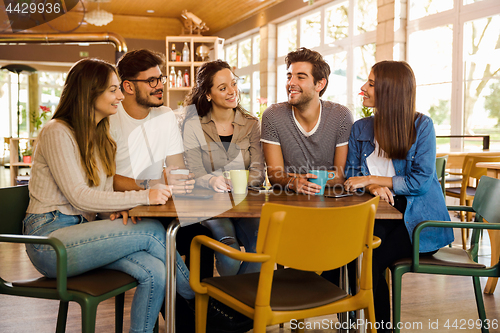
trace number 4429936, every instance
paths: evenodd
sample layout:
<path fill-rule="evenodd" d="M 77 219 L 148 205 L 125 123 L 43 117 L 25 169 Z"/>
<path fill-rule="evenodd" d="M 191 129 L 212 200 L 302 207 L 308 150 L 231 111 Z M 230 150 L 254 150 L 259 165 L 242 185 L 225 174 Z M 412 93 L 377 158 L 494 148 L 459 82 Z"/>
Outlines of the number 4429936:
<path fill-rule="evenodd" d="M 483 328 L 488 329 L 498 329 L 499 325 L 498 319 L 488 320 L 490 319 L 485 319 L 484 322 L 480 319 L 475 320 L 473 319 L 459 319 L 461 320 L 456 319 L 452 321 L 448 319 L 443 326 L 448 329 L 457 329 L 462 330 L 479 329 Z"/>
<path fill-rule="evenodd" d="M 9 3 L 6 8 L 6 12 L 10 14 L 14 13 L 23 14 L 27 14 L 31 13 L 32 14 L 37 13 L 42 14 L 61 13 L 61 3 L 52 3 L 48 2 L 46 3 L 18 3 L 13 6 L 13 3 Z"/>

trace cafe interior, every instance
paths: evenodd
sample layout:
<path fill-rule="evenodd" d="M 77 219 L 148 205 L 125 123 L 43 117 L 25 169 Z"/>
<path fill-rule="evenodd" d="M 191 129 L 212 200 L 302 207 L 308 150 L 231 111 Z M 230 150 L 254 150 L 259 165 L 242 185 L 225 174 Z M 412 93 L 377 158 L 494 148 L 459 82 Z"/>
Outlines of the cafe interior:
<path fill-rule="evenodd" d="M 448 206 L 470 206 L 469 212 L 449 212 L 452 221 L 494 225 L 500 221 L 500 212 L 494 203 L 486 208 L 478 198 L 498 201 L 500 185 L 478 188 L 482 176 L 500 179 L 500 0 L 168 0 L 72 0 L 30 1 L 44 8 L 45 4 L 62 5 L 61 14 L 20 14 L 22 8 L 14 9 L 17 2 L 5 0 L 0 15 L 0 135 L 3 139 L 0 155 L 0 189 L 27 184 L 30 177 L 32 148 L 40 129 L 49 121 L 58 103 L 67 73 L 73 64 L 83 58 L 98 58 L 114 63 L 128 51 L 146 48 L 166 55 L 162 73 L 168 77 L 164 89 L 164 103 L 179 116 L 183 113 L 182 101 L 193 85 L 197 69 L 204 62 L 219 59 L 226 60 L 237 76 L 242 107 L 258 118 L 269 105 L 287 101 L 285 58 L 288 52 L 304 47 L 320 52 L 331 69 L 328 87 L 321 99 L 347 105 L 355 120 L 372 115 L 372 110 L 362 106 L 361 86 L 367 81 L 372 65 L 383 60 L 403 60 L 409 63 L 415 74 L 417 85 L 416 109 L 433 120 L 436 137 L 436 171 Z M 454 270 L 448 262 L 441 271 L 431 264 L 400 263 L 404 277 L 402 287 L 394 288 L 396 269 L 387 272 L 387 278 L 399 296 L 400 305 L 392 304 L 399 312 L 402 332 L 456 332 L 463 329 L 472 332 L 487 331 L 479 327 L 481 306 L 489 321 L 489 332 L 500 332 L 500 291 L 495 291 L 500 253 L 500 230 L 463 228 L 454 228 L 455 240 L 448 248 L 459 251 L 472 251 L 473 261 Z M 14 293 L 0 286 L 0 332 L 53 332 L 58 322 L 59 297 L 34 296 L 27 291 Z M 9 281 L 33 279 L 40 276 L 26 255 L 23 244 L 9 242 L 0 235 L 0 285 Z M 346 317 L 332 313 L 305 317 L 305 332 L 333 332 L 348 331 L 340 325 Z M 100 303 L 95 320 L 95 332 L 112 332 L 115 328 L 115 297 L 109 297 Z M 82 332 L 82 311 L 77 302 L 69 302 L 65 332 Z M 123 330 L 128 331 L 130 323 L 130 306 L 134 291 L 134 283 L 125 291 Z M 288 319 L 282 323 L 270 321 L 266 332 L 289 332 L 296 331 Z M 9 201 L 1 194 L 0 224 L 15 217 L 4 212 L 20 203 Z M 160 316 L 158 330 L 173 333 L 172 326 Z M 482 296 L 485 305 L 476 304 L 475 287 Z M 480 286 L 474 287 L 470 276 L 479 276 Z M 366 327 L 357 327 L 351 332 L 363 332 Z M 1 227 L 0 234 L 14 233 Z M 367 318 L 363 312 L 357 312 L 358 318 Z M 318 207 L 329 206 L 318 199 Z"/>

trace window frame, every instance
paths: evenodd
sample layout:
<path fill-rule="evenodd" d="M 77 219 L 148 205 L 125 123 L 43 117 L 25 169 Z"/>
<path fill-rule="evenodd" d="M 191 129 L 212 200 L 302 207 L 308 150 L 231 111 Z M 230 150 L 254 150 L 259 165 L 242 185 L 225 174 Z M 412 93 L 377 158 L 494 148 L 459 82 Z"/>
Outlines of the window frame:
<path fill-rule="evenodd" d="M 464 81 L 464 63 L 463 50 L 464 46 L 463 41 L 465 23 L 471 21 L 491 16 L 500 15 L 500 2 L 496 0 L 485 0 L 475 3 L 464 5 L 462 0 L 455 0 L 453 8 L 449 10 L 412 20 L 408 20 L 407 24 L 406 41 L 406 52 L 409 56 L 410 47 L 409 38 L 411 34 L 418 31 L 430 29 L 446 25 L 452 25 L 453 34 L 452 69 L 452 76 L 451 83 L 452 87 L 450 105 L 450 135 L 464 135 L 464 89 L 463 85 Z M 449 147 L 453 150 L 458 150 L 463 149 L 464 143 L 464 139 L 452 139 Z M 410 5 L 407 8 L 407 17 L 410 18 Z M 408 55 L 407 60 L 411 66 L 412 60 Z"/>

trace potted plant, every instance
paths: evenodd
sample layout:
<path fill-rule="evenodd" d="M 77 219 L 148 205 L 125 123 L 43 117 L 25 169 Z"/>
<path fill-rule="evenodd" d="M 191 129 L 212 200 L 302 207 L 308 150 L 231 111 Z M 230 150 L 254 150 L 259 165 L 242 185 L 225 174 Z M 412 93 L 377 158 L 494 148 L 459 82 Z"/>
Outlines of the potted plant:
<path fill-rule="evenodd" d="M 22 154 L 23 156 L 23 163 L 31 163 L 32 159 L 32 149 L 30 148 L 28 148 L 24 150 Z"/>

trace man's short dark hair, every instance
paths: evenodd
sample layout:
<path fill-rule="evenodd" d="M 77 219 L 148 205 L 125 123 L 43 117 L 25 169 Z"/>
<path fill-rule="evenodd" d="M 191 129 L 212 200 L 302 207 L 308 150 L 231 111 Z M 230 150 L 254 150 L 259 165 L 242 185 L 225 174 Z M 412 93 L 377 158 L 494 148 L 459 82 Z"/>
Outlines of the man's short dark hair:
<path fill-rule="evenodd" d="M 319 95 L 322 96 L 326 90 L 328 85 L 329 80 L 329 76 L 331 72 L 330 67 L 323 58 L 321 54 L 315 51 L 302 47 L 295 51 L 289 52 L 285 59 L 285 62 L 288 70 L 291 64 L 298 62 L 308 62 L 312 64 L 312 73 L 314 80 L 314 85 L 320 80 L 324 78 L 326 79 L 326 83 L 323 89 L 321 90 Z"/>
<path fill-rule="evenodd" d="M 147 70 L 153 67 L 159 66 L 163 66 L 164 62 L 164 55 L 160 53 L 153 51 L 145 49 L 141 49 L 128 52 L 118 61 L 117 66 L 118 71 L 121 81 L 129 79 L 133 79 L 137 77 L 139 73 Z"/>

